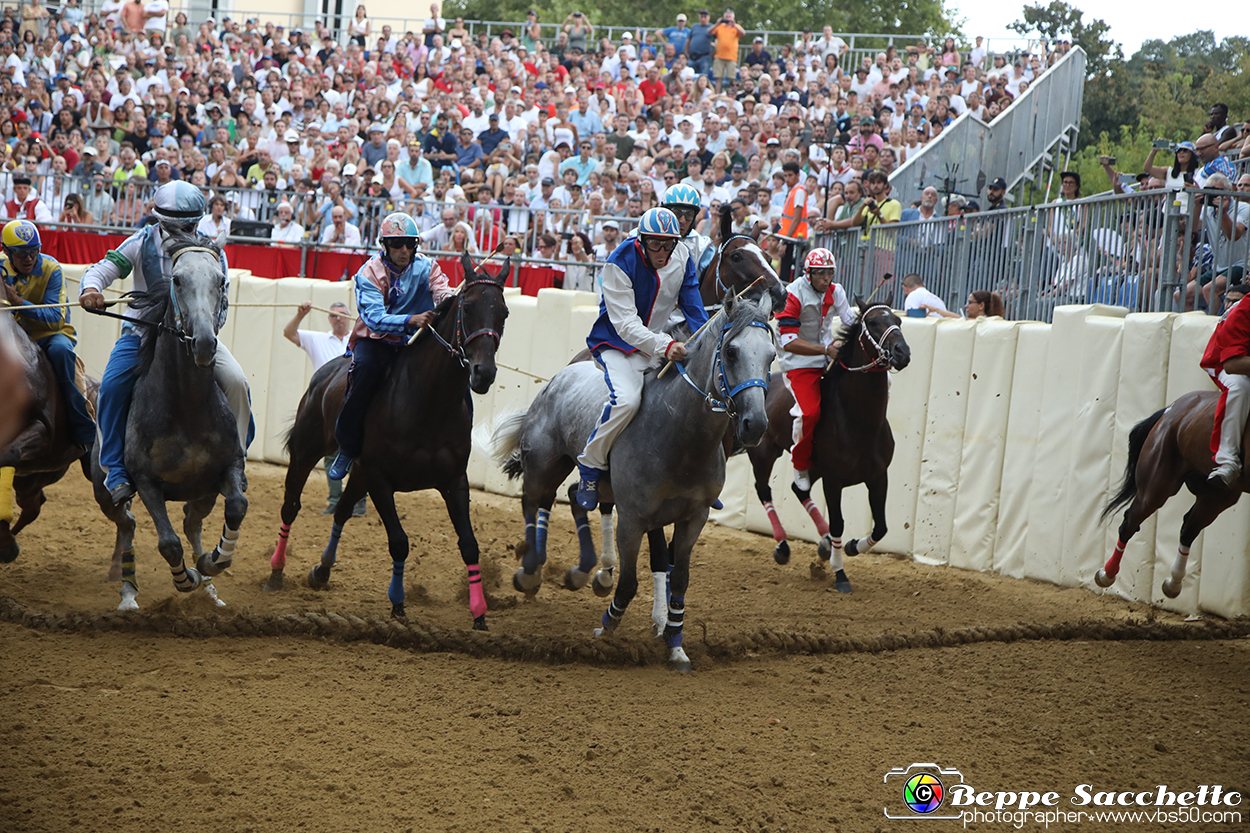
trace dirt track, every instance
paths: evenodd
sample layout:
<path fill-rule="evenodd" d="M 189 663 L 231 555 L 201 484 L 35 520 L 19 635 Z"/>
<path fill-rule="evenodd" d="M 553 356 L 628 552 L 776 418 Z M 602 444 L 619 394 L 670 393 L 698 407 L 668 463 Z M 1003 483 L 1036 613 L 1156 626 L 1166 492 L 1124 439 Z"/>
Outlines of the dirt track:
<path fill-rule="evenodd" d="M 348 523 L 329 592 L 313 593 L 302 580 L 327 537 L 322 482 L 311 482 L 292 536 L 287 593 L 261 594 L 277 523 L 282 470 L 249 465 L 251 506 L 234 567 L 216 582 L 227 608 L 214 611 L 204 594 L 176 595 L 143 512 L 137 544 L 142 613 L 112 617 L 117 586 L 103 583 L 113 534 L 77 475 L 53 487 L 43 517 L 22 536 L 22 556 L 0 570 L 3 717 L 0 830 L 408 830 L 593 831 L 674 830 L 894 830 L 881 807 L 899 796 L 881 782 L 887 769 L 925 760 L 956 767 L 980 790 L 1070 789 L 1079 782 L 1116 790 L 1220 783 L 1247 792 L 1250 751 L 1243 719 L 1250 700 L 1250 644 L 1244 639 L 1149 641 L 1180 635 L 1206 636 L 1245 632 L 1244 622 L 1212 629 L 1094 594 L 868 555 L 846 562 L 856 593 L 842 597 L 808 570 L 815 548 L 799 546 L 789 567 L 773 565 L 766 538 L 709 527 L 695 553 L 685 633 L 697 673 L 673 675 L 648 637 L 649 581 L 609 644 L 588 639 L 607 602 L 556 586 L 577 552 L 567 510 L 554 512 L 547 581 L 535 600 L 517 599 L 509 580 L 521 524 L 514 500 L 475 493 L 473 511 L 492 608 L 489 635 L 470 634 L 462 568 L 449 524 L 435 494 L 399 496 L 412 544 L 408 581 L 409 629 L 392 629 L 385 593 L 389 570 L 376 514 Z M 1243 825 L 1187 826 L 1195 830 L 1250 829 L 1250 804 Z M 206 527 L 206 541 L 220 530 L 218 512 Z M 1126 829 L 1087 821 L 1079 829 Z"/>

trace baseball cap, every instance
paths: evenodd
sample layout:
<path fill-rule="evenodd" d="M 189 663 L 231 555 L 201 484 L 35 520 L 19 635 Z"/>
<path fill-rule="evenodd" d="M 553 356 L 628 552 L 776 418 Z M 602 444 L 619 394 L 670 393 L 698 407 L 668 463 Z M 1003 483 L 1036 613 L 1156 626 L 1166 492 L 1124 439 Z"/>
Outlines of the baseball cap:
<path fill-rule="evenodd" d="M 357 172 L 357 166 L 353 163 L 349 163 L 343 167 L 342 171 L 342 175 L 347 176 L 354 176 Z"/>
<path fill-rule="evenodd" d="M 1001 177 L 997 177 L 988 184 L 988 188 L 1002 189 L 1006 191 L 1007 185 L 1006 180 Z"/>
<path fill-rule="evenodd" d="M 963 209 L 965 211 L 980 211 L 979 203 L 974 200 L 969 200 L 964 204 Z"/>
<path fill-rule="evenodd" d="M 497 113 L 491 113 L 488 118 L 488 121 L 498 121 L 499 117 Z"/>
<path fill-rule="evenodd" d="M 541 181 L 540 185 L 554 185 L 555 183 L 553 177 L 544 177 Z"/>
<path fill-rule="evenodd" d="M 606 220 L 602 225 L 603 228 L 610 228 L 619 229 L 619 223 L 614 220 Z"/>
<path fill-rule="evenodd" d="M 371 184 L 384 184 L 384 177 L 379 174 L 375 174 L 371 180 Z"/>
<path fill-rule="evenodd" d="M 739 163 L 735 163 L 732 167 L 732 171 L 744 171 L 745 169 L 743 165 Z"/>
<path fill-rule="evenodd" d="M 687 21 L 687 16 L 683 13 L 676 15 L 676 20 L 679 21 Z"/>
<path fill-rule="evenodd" d="M 449 47 L 453 50 L 458 50 L 462 48 L 462 41 L 458 38 L 453 38 Z"/>
<path fill-rule="evenodd" d="M 623 33 L 622 38 L 623 41 L 630 40 L 634 39 L 632 33 L 628 32 Z"/>
<path fill-rule="evenodd" d="M 385 132 L 385 129 L 382 124 L 378 123 L 374 123 L 369 126 L 367 133 L 381 132 Z"/>
<path fill-rule="evenodd" d="M 856 75 L 862 73 L 866 75 L 868 74 L 868 69 L 860 65 L 855 71 Z"/>
<path fill-rule="evenodd" d="M 778 137 L 772 137 L 767 140 L 766 145 L 780 145 Z"/>
<path fill-rule="evenodd" d="M 83 153 L 93 155 L 93 156 L 97 154 L 97 149 L 92 145 L 89 144 L 84 147 Z"/>
<path fill-rule="evenodd" d="M 170 166 L 170 162 L 166 159 L 162 159 L 156 160 L 154 167 L 158 167 L 162 165 Z"/>
<path fill-rule="evenodd" d="M 863 116 L 860 120 L 860 125 L 871 125 L 876 123 L 873 118 L 869 116 Z"/>
<path fill-rule="evenodd" d="M 299 133 L 293 129 L 288 129 L 284 135 L 284 142 L 298 142 L 300 139 Z"/>
<path fill-rule="evenodd" d="M 760 44 L 764 43 L 763 37 L 757 36 L 753 39 L 753 43 L 760 43 Z"/>

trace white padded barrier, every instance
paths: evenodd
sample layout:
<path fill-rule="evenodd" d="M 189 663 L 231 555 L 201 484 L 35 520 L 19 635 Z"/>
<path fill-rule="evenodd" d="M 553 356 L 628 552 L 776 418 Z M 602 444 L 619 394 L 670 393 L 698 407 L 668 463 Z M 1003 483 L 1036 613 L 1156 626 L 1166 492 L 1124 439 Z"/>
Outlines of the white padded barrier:
<path fill-rule="evenodd" d="M 899 373 L 890 373 L 891 387 L 887 415 L 895 442 L 894 456 L 889 469 L 889 488 L 886 511 L 889 534 L 876 548 L 883 552 L 910 554 L 913 548 L 917 515 L 917 487 L 922 459 L 937 326 L 937 319 L 901 317 L 901 330 L 910 350 L 911 358 L 909 366 Z"/>
<path fill-rule="evenodd" d="M 1110 495 L 1118 492 L 1127 465 L 1129 434 L 1135 425 L 1166 405 L 1169 353 L 1174 316 L 1167 313 L 1129 314 L 1124 321 L 1114 432 L 1111 442 L 1110 477 Z M 1156 516 L 1152 515 L 1127 545 L 1116 582 L 1107 591 L 1135 601 L 1147 602 L 1151 601 L 1154 572 Z M 1115 547 L 1124 509 L 1120 509 L 1104 522 L 1103 549 L 1100 560 L 1103 564 Z"/>
<path fill-rule="evenodd" d="M 1102 507 L 1113 492 L 1112 458 L 1121 363 L 1121 349 L 1124 326 L 1123 316 L 1091 315 L 1085 319 L 1079 375 L 1069 392 L 1077 406 L 1067 437 L 1068 466 L 1062 524 L 1063 542 L 1060 550 L 1058 584 L 1094 588 L 1094 575 L 1105 559 L 1103 530 L 1099 518 Z"/>
<path fill-rule="evenodd" d="M 281 461 L 283 452 L 281 444 L 271 438 L 266 428 L 269 410 L 269 393 L 273 377 L 278 371 L 274 364 L 274 337 L 281 339 L 281 328 L 285 321 L 277 322 L 277 310 L 271 307 L 247 307 L 241 306 L 231 311 L 236 324 L 230 352 L 239 360 L 247 375 L 251 393 L 256 434 L 248 452 L 248 459 Z M 275 304 L 277 300 L 280 281 L 252 277 L 249 273 L 231 281 L 238 284 L 238 304 Z"/>
<path fill-rule="evenodd" d="M 1180 530 L 1184 514 L 1193 506 L 1194 498 L 1187 488 L 1182 487 L 1179 493 L 1169 500 L 1157 514 L 1154 580 L 1152 602 L 1167 609 L 1191 613 L 1197 611 L 1205 547 L 1205 535 L 1199 535 L 1192 545 L 1180 596 L 1174 600 L 1163 597 L 1161 584 L 1169 575 L 1178 550 Z M 1215 390 L 1215 386 L 1205 371 L 1199 367 L 1199 362 L 1217 322 L 1216 318 L 1200 312 L 1194 312 L 1175 316 L 1169 355 L 1167 402 L 1172 402 L 1182 394 L 1197 390 Z M 1221 554 L 1213 549 L 1213 558 L 1220 558 Z M 1241 524 L 1245 524 L 1245 514 L 1241 515 Z M 1244 552 L 1234 557 L 1246 558 Z"/>
<path fill-rule="evenodd" d="M 510 289 L 504 291 L 509 313 L 497 356 L 497 362 L 518 369 L 512 370 L 499 366 L 492 395 L 494 415 L 502 415 L 524 411 L 543 384 L 528 374 L 534 373 L 533 349 L 536 330 L 540 329 L 538 318 L 538 301 L 534 297 L 522 295 L 518 289 Z M 515 496 L 520 494 L 521 480 L 510 481 L 493 462 L 489 461 L 483 468 L 483 482 L 486 489 L 501 494 Z M 548 322 L 547 327 L 554 329 L 554 322 Z"/>
<path fill-rule="evenodd" d="M 1127 311 L 1123 308 L 1098 305 L 1075 305 L 1057 308 L 1054 312 L 1049 350 L 1041 377 L 1043 393 L 1037 434 L 1038 444 L 1029 499 L 1029 526 L 1026 541 L 1024 571 L 1025 577 L 1052 582 L 1059 581 L 1065 524 L 1056 522 L 1066 507 L 1069 465 L 1072 454 L 1072 434 L 1079 429 L 1078 415 L 1083 405 L 1073 393 L 1080 380 L 1081 368 L 1088 359 L 1085 348 L 1085 320 L 1092 315 L 1124 315 Z"/>
<path fill-rule="evenodd" d="M 994 570 L 1018 579 L 1024 575 L 1025 555 L 1029 525 L 1031 484 L 1038 452 L 1038 431 L 1043 393 L 1040 375 L 1046 363 L 1051 339 L 1051 325 L 1030 322 L 1017 325 L 1017 341 L 999 495 L 999 508 L 993 555 Z"/>
<path fill-rule="evenodd" d="M 997 317 L 977 319 L 968 388 L 962 454 L 959 464 L 959 480 L 955 493 L 949 565 L 971 570 L 988 571 L 992 568 L 999 506 L 999 493 L 1009 414 L 1018 329 L 1017 325 Z"/>
<path fill-rule="evenodd" d="M 273 310 L 273 330 L 270 337 L 271 367 L 268 389 L 264 392 L 252 390 L 253 403 L 263 394 L 266 401 L 265 421 L 263 425 L 257 419 L 257 433 L 265 432 L 265 460 L 285 465 L 289 460 L 285 446 L 285 437 L 294 422 L 299 401 L 307 387 L 307 382 L 311 375 L 311 364 L 303 350 L 285 338 L 283 330 L 295 313 L 299 303 L 312 302 L 314 286 L 326 282 L 307 278 L 291 278 L 276 282 L 275 303 L 284 305 Z M 329 329 L 325 314 L 311 311 L 302 324 L 309 325 L 320 319 L 323 329 Z"/>
<path fill-rule="evenodd" d="M 913 558 L 925 564 L 946 564 L 949 558 L 956 498 L 959 485 L 970 377 L 977 322 L 960 319 L 941 319 L 938 323 L 932 359 L 931 378 L 922 456 L 919 474 Z"/>
<path fill-rule="evenodd" d="M 75 328 L 78 341 L 76 353 L 83 361 L 87 373 L 98 381 L 102 376 L 114 343 L 120 334 L 122 322 L 109 317 L 91 314 L 77 308 L 70 310 L 70 322 Z M 72 302 L 78 299 L 82 277 L 89 266 L 73 264 L 62 264 L 62 273 L 65 280 L 68 300 Z M 118 293 L 132 290 L 132 280 L 128 278 L 114 284 L 104 293 L 106 299 L 118 298 Z M 128 314 L 126 305 L 117 305 L 107 310 L 118 314 Z"/>

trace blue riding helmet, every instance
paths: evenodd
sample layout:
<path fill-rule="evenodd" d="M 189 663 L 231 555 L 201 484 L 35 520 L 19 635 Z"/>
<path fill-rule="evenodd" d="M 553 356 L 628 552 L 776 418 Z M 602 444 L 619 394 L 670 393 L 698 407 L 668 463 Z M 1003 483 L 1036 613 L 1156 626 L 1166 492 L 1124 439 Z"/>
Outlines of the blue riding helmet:
<path fill-rule="evenodd" d="M 420 233 L 414 218 L 402 212 L 393 212 L 385 217 L 380 226 L 379 240 L 384 241 L 390 238 L 417 238 Z"/>
<path fill-rule="evenodd" d="M 688 206 L 696 208 L 701 207 L 701 199 L 697 190 L 691 186 L 680 182 L 666 190 L 662 202 L 662 206 Z"/>
<path fill-rule="evenodd" d="M 657 207 L 649 210 L 643 214 L 639 226 L 639 236 L 645 236 L 681 238 L 680 226 L 676 216 L 669 208 Z"/>
<path fill-rule="evenodd" d="M 168 183 L 158 188 L 155 193 L 153 213 L 164 223 L 195 225 L 204 216 L 207 210 L 206 200 L 200 189 L 188 182 L 180 180 Z"/>

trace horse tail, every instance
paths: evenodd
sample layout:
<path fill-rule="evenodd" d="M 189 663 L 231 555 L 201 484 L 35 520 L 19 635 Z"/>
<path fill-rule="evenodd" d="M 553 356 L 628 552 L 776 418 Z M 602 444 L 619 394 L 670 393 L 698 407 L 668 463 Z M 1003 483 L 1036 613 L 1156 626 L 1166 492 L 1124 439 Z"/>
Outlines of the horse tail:
<path fill-rule="evenodd" d="M 520 449 L 520 437 L 526 421 L 526 411 L 498 416 L 493 423 L 490 440 L 491 454 L 509 479 L 516 479 L 523 474 Z"/>
<path fill-rule="evenodd" d="M 1104 521 L 1114 512 L 1134 499 L 1137 493 L 1136 468 L 1147 437 L 1168 409 L 1164 408 L 1136 424 L 1130 432 L 1129 441 L 1129 452 L 1124 479 L 1119 491 L 1107 504 L 1100 516 L 1100 521 Z"/>

